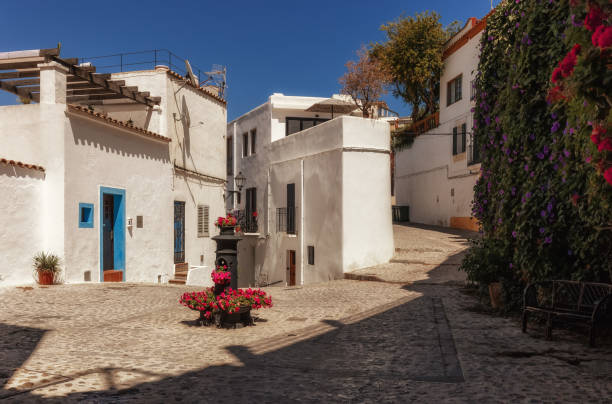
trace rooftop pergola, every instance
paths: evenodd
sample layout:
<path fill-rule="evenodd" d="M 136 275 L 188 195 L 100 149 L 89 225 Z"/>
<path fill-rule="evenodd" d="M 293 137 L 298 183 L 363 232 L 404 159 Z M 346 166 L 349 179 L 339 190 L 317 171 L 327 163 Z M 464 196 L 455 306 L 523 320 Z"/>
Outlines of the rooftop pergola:
<path fill-rule="evenodd" d="M 60 51 L 59 47 L 51 49 L 42 49 L 11 52 L 0 52 L 0 89 L 10 92 L 22 98 L 36 102 L 40 102 L 40 64 L 55 62 L 65 68 L 67 78 L 66 89 L 66 102 L 73 104 L 101 104 L 106 100 L 118 100 L 122 99 L 152 107 L 160 103 L 162 97 L 152 97 L 149 92 L 140 92 L 136 86 L 127 86 L 124 80 L 111 80 L 111 74 L 97 74 L 95 66 L 87 65 L 78 66 L 78 58 L 59 58 Z"/>

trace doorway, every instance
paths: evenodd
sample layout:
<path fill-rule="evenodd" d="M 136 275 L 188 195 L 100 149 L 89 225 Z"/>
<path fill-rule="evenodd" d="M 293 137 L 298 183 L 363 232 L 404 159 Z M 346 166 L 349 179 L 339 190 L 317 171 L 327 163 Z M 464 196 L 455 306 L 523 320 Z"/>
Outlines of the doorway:
<path fill-rule="evenodd" d="M 104 281 L 104 271 L 115 271 L 114 278 L 120 275 L 121 280 L 125 282 L 125 190 L 105 187 L 100 187 L 100 280 Z M 122 274 L 117 274 L 118 270 Z"/>
<path fill-rule="evenodd" d="M 174 204 L 174 263 L 185 263 L 185 202 L 179 201 L 175 201 Z"/>
<path fill-rule="evenodd" d="M 296 284 L 296 251 L 294 250 L 288 250 L 287 253 L 287 275 L 288 285 L 291 286 L 295 286 Z"/>

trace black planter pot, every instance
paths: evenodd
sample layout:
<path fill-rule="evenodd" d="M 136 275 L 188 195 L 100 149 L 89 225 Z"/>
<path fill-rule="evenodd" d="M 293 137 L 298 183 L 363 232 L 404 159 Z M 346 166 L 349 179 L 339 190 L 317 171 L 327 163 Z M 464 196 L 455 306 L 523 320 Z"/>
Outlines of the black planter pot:
<path fill-rule="evenodd" d="M 220 229 L 220 234 L 223 235 L 234 235 L 235 233 L 235 227 L 237 226 L 221 226 Z"/>

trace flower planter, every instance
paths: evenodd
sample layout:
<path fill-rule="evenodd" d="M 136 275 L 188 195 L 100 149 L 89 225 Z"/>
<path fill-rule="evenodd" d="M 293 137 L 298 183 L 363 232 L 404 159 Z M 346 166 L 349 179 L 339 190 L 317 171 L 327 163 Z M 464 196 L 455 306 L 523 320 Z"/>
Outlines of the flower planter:
<path fill-rule="evenodd" d="M 503 306 L 502 296 L 501 283 L 499 282 L 495 282 L 490 284 L 489 283 L 488 289 L 489 287 L 489 292 L 491 304 L 492 308 L 497 309 L 502 308 Z"/>
<path fill-rule="evenodd" d="M 223 235 L 234 235 L 235 233 L 235 227 L 237 226 L 221 226 L 220 229 L 220 234 Z"/>
<path fill-rule="evenodd" d="M 53 285 L 54 281 L 54 273 L 50 271 L 38 271 L 38 283 L 41 285 Z"/>
<path fill-rule="evenodd" d="M 224 326 L 232 326 L 236 329 L 236 324 L 240 323 L 244 326 L 248 326 L 253 325 L 253 321 L 250 314 L 251 308 L 249 307 L 241 307 L 238 312 L 230 313 L 223 311 L 218 312 L 214 316 L 214 322 L 217 327 L 220 328 Z"/>

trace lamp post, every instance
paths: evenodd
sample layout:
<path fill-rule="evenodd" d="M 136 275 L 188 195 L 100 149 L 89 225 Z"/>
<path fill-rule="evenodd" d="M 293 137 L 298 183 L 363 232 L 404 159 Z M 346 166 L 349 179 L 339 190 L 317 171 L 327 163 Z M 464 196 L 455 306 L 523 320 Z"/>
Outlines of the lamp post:
<path fill-rule="evenodd" d="M 234 177 L 235 186 L 238 188 L 238 191 L 234 190 L 227 190 L 226 192 L 230 194 L 231 195 L 236 194 L 240 195 L 242 189 L 246 180 L 246 177 L 242 174 L 241 170 L 236 177 Z M 238 200 L 238 203 L 240 203 L 240 200 Z M 227 199 L 227 196 L 224 198 Z"/>

